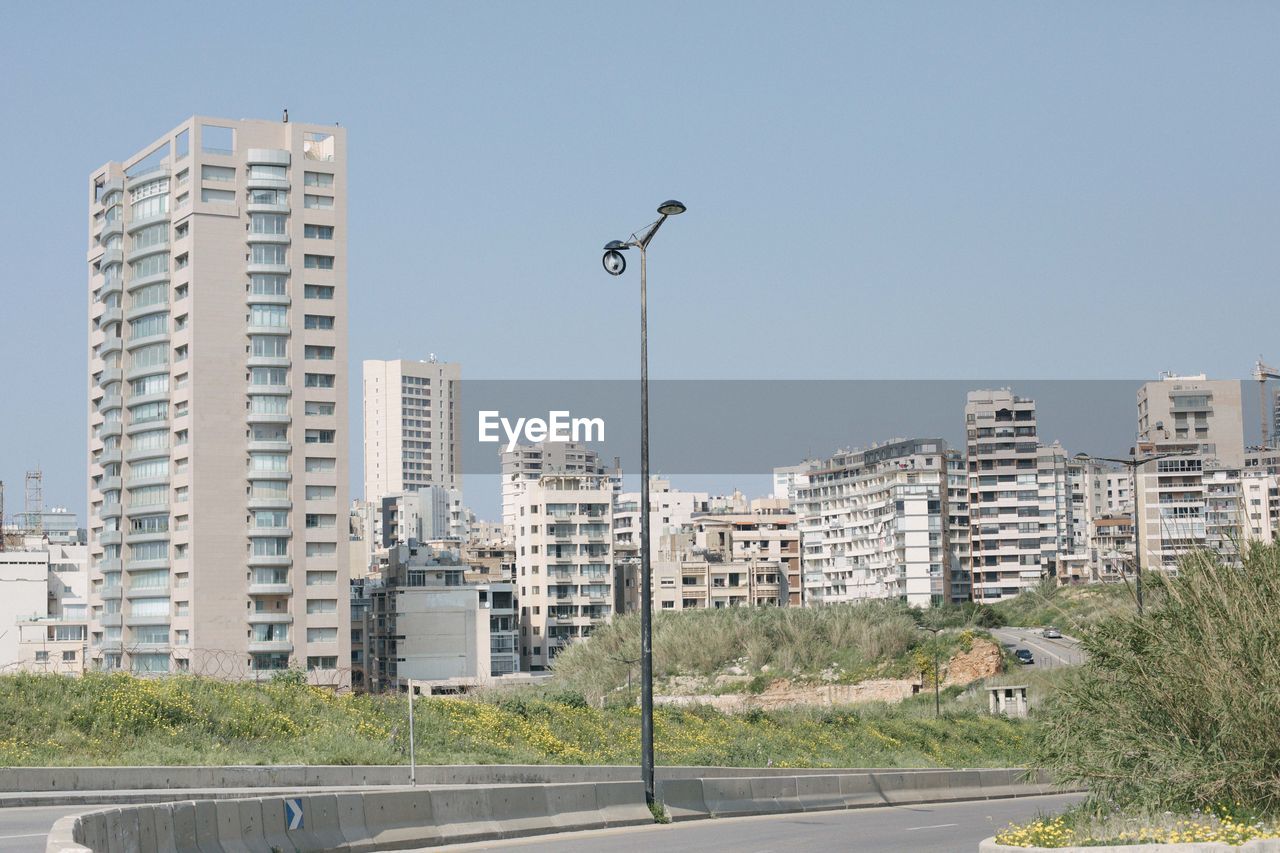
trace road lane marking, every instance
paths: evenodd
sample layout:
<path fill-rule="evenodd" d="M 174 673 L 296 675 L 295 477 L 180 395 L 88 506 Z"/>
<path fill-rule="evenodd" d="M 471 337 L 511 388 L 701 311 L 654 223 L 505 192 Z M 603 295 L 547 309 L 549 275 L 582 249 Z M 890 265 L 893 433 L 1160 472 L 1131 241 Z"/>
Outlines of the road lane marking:
<path fill-rule="evenodd" d="M 8 835 L 0 836 L 0 840 L 47 836 L 47 832 L 39 832 L 35 833 Z"/>
<path fill-rule="evenodd" d="M 946 823 L 940 824 L 906 828 L 905 831 L 912 831 L 930 829 L 953 827 L 959 825 L 955 823 Z"/>

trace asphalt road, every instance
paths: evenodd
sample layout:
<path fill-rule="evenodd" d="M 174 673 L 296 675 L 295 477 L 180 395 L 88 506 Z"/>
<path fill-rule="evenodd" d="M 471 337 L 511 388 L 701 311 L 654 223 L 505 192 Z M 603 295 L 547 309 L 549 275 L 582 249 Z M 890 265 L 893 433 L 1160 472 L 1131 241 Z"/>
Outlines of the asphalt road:
<path fill-rule="evenodd" d="M 39 853 L 44 850 L 47 833 L 57 819 L 66 815 L 92 810 L 95 806 L 40 806 L 38 807 L 17 807 L 0 809 L 0 853 Z"/>
<path fill-rule="evenodd" d="M 502 850 L 598 853 L 633 853 L 637 850 L 691 850 L 730 853 L 765 853 L 803 850 L 920 853 L 957 853 L 976 850 L 979 842 L 1009 822 L 1027 820 L 1042 812 L 1056 812 L 1082 799 L 1079 794 L 911 806 L 902 806 L 736 818 L 729 818 L 540 836 L 534 838 L 449 846 L 450 851 Z"/>
<path fill-rule="evenodd" d="M 1036 661 L 1028 666 L 1048 668 L 1067 665 L 1077 665 L 1083 663 L 1086 657 L 1080 646 L 1079 641 L 1065 635 L 1059 639 L 1047 639 L 1042 636 L 1042 628 L 999 628 L 989 630 L 1004 645 L 1016 648 L 1028 648 L 1032 653 Z"/>

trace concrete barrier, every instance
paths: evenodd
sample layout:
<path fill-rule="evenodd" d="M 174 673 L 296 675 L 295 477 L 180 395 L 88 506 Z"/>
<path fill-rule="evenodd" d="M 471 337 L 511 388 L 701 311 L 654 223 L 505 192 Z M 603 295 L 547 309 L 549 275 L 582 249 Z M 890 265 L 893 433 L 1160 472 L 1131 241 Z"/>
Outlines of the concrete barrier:
<path fill-rule="evenodd" d="M 58 821 L 48 838 L 49 853 L 257 853 L 357 853 L 542 834 L 559 831 L 652 823 L 641 781 L 624 781 L 411 788 L 342 793 L 316 793 L 300 788 L 301 822 L 291 829 L 285 796 L 189 801 L 105 809 Z M 658 795 L 672 820 L 809 811 L 1046 793 L 1043 775 L 1026 778 L 1021 770 L 846 773 L 675 778 L 658 781 Z"/>
<path fill-rule="evenodd" d="M 347 787 L 409 785 L 409 768 L 403 765 L 319 766 L 189 766 L 0 768 L 0 794 L 26 794 L 49 792 L 260 788 Z M 626 765 L 433 765 L 417 767 L 418 785 L 519 784 L 632 781 L 638 776 L 638 767 Z M 807 769 L 676 766 L 656 768 L 656 778 L 660 781 L 671 779 L 817 775 L 876 772 L 876 768 Z M 927 772 L 907 769 L 903 773 Z"/>

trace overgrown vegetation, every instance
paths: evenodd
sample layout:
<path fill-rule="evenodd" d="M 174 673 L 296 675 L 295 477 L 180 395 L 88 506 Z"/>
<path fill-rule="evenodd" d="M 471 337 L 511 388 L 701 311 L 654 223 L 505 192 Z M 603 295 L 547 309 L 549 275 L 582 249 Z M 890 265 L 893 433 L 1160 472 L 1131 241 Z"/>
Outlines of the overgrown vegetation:
<path fill-rule="evenodd" d="M 1044 721 L 1038 762 L 1069 782 L 1087 783 L 1098 806 L 1153 810 L 1208 811 L 1225 802 L 1266 815 L 1280 815 L 1280 742 L 1275 729 L 1280 717 L 1280 544 L 1252 544 L 1245 550 L 1240 568 L 1227 565 L 1215 555 L 1200 552 L 1183 560 L 1177 577 L 1152 576 L 1145 617 L 1139 618 L 1128 610 L 1107 620 L 1082 636 L 1090 661 L 1065 678 Z"/>
<path fill-rule="evenodd" d="M 0 765 L 349 764 L 407 764 L 407 699 L 403 696 L 342 696 L 296 683 L 234 684 L 187 676 L 145 680 L 122 674 L 91 674 L 79 679 L 46 674 L 0 676 Z M 928 702 L 912 700 L 901 705 L 725 715 L 705 707 L 657 708 L 655 718 L 657 759 L 662 764 L 813 766 L 1006 766 L 1025 764 L 1030 744 L 1029 724 L 959 710 L 935 720 Z M 637 763 L 639 753 L 639 712 L 632 704 L 593 708 L 581 694 L 560 690 L 521 690 L 474 699 L 424 698 L 415 703 L 416 755 L 420 763 Z"/>
<path fill-rule="evenodd" d="M 1075 586 L 1059 587 L 1053 579 L 1046 579 L 1037 586 L 1014 597 L 989 606 L 999 625 L 1026 627 L 1040 627 L 1052 625 L 1074 636 L 1087 632 L 1108 619 L 1133 612 L 1135 608 L 1135 596 L 1133 587 L 1125 583 L 1094 584 Z M 1157 589 L 1144 590 L 1148 597 L 1159 594 Z"/>
<path fill-rule="evenodd" d="M 659 683 L 679 676 L 711 677 L 731 670 L 751 680 L 717 687 L 714 692 L 762 692 L 773 678 L 849 683 L 877 677 L 910 677 L 931 669 L 935 651 L 942 660 L 971 645 L 975 633 L 961 630 L 946 631 L 935 638 L 919 629 L 919 624 L 958 628 L 966 624 L 957 610 L 938 624 L 930 620 L 933 611 L 923 612 L 898 603 L 880 601 L 818 608 L 744 608 L 704 609 L 654 615 L 654 677 Z M 559 684 L 580 691 L 595 703 L 618 693 L 638 677 L 639 616 L 631 613 L 597 629 L 588 642 L 572 644 L 557 657 L 554 670 Z"/>

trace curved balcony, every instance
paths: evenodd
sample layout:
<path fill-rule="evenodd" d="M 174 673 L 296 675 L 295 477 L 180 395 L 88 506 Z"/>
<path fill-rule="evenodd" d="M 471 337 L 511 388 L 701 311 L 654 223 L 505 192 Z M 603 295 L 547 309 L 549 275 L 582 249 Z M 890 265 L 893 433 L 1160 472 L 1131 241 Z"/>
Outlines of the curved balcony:
<path fill-rule="evenodd" d="M 104 505 L 97 515 L 102 518 L 119 518 L 122 514 L 122 509 L 119 503 Z"/>
<path fill-rule="evenodd" d="M 124 319 L 122 309 L 118 307 L 108 307 L 98 316 L 99 328 L 104 327 L 111 323 L 120 323 Z"/>
<path fill-rule="evenodd" d="M 291 155 L 290 151 L 283 149 L 249 148 L 246 154 L 246 163 L 256 165 L 279 165 L 288 166 L 291 162 Z"/>
<path fill-rule="evenodd" d="M 160 333 L 138 337 L 130 338 L 125 344 L 125 349 L 131 351 L 151 344 L 160 343 L 168 343 L 170 339 L 170 333 L 166 331 Z"/>
<path fill-rule="evenodd" d="M 246 335 L 268 335 L 287 336 L 291 334 L 291 330 L 289 326 L 273 326 L 255 325 L 251 324 L 246 326 Z M 259 386 L 250 386 L 254 388 Z M 267 387 L 275 387 L 273 386 L 264 386 Z"/>
<path fill-rule="evenodd" d="M 252 395 L 291 396 L 291 386 L 283 385 L 257 385 L 251 384 L 247 386 L 247 394 Z"/>
<path fill-rule="evenodd" d="M 168 446 L 132 449 L 124 454 L 124 461 L 132 463 L 142 460 L 158 458 L 168 458 L 171 448 Z"/>
<path fill-rule="evenodd" d="M 110 294 L 123 294 L 123 282 L 122 278 L 117 276 L 104 281 L 99 292 L 99 298 L 104 301 Z"/>
<path fill-rule="evenodd" d="M 251 425 L 254 424 L 287 424 L 291 423 L 291 415 L 287 413 L 255 413 L 251 412 L 246 415 L 246 423 Z"/>
<path fill-rule="evenodd" d="M 126 256 L 127 260 L 131 262 L 156 254 L 167 253 L 170 251 L 170 245 L 167 241 L 140 248 L 134 248 L 129 250 Z"/>
<path fill-rule="evenodd" d="M 246 528 L 246 536 L 252 538 L 272 537 L 273 538 L 284 538 L 289 539 L 293 537 L 293 531 L 291 527 L 258 527 L 250 526 Z M 256 558 L 251 557 L 250 562 L 256 564 Z"/>
<path fill-rule="evenodd" d="M 292 566 L 292 558 L 287 556 L 250 555 L 247 560 L 247 564 L 251 567 L 280 567 L 287 568 Z M 268 535 L 263 531 L 259 531 L 255 536 L 255 538 Z M 274 584 L 266 586 L 279 586 Z"/>
<path fill-rule="evenodd" d="M 131 423 L 125 430 L 125 434 L 130 435 L 151 430 L 167 428 L 170 422 L 170 418 L 164 417 L 139 422 Z"/>
<path fill-rule="evenodd" d="M 118 382 L 122 380 L 122 370 L 118 367 L 106 367 L 101 372 L 98 379 L 98 386 L 105 386 L 112 382 Z"/>
<path fill-rule="evenodd" d="M 246 616 L 246 621 L 250 623 L 269 624 L 292 624 L 293 618 L 289 612 L 281 611 L 263 611 L 261 612 L 251 612 Z"/>
<path fill-rule="evenodd" d="M 101 588 L 96 594 L 104 600 L 120 600 L 123 596 L 123 589 L 118 585 Z"/>
<path fill-rule="evenodd" d="M 133 233 L 151 225 L 162 223 L 169 222 L 171 218 L 169 210 L 161 213 L 150 216 L 132 220 L 127 224 L 126 229 L 129 233 Z"/>
<path fill-rule="evenodd" d="M 123 403 L 121 395 L 117 394 L 103 396 L 98 406 L 98 411 L 103 412 L 120 409 L 122 408 Z"/>
<path fill-rule="evenodd" d="M 146 183 L 161 177 L 167 176 L 170 172 L 167 162 L 162 162 L 141 171 L 134 171 L 130 174 L 131 170 L 137 169 L 137 164 L 125 170 L 125 188 L 131 188 Z"/>
<path fill-rule="evenodd" d="M 287 452 L 291 451 L 291 442 L 287 441 L 258 441 L 250 440 L 247 445 L 248 452 Z"/>
<path fill-rule="evenodd" d="M 250 583 L 246 592 L 250 595 L 291 595 L 293 590 L 291 584 L 281 584 Z"/>
<path fill-rule="evenodd" d="M 291 271 L 289 264 L 272 264 L 252 263 L 247 264 L 246 271 L 251 274 L 256 273 L 274 274 L 289 275 Z"/>
<path fill-rule="evenodd" d="M 287 357 L 272 357 L 250 356 L 247 361 L 247 366 L 251 368 L 256 367 L 278 367 L 287 368 L 291 367 L 291 359 Z"/>
<path fill-rule="evenodd" d="M 151 615 L 134 615 L 130 614 L 124 618 L 124 626 L 129 627 L 160 625 L 168 625 L 171 617 L 167 614 Z"/>
<path fill-rule="evenodd" d="M 126 571 L 141 571 L 161 569 L 169 569 L 169 558 L 161 558 L 159 559 L 138 560 L 130 559 L 125 561 L 124 567 Z M 149 505 L 146 510 L 149 512 L 153 509 Z"/>
<path fill-rule="evenodd" d="M 279 178 L 255 176 L 247 174 L 245 178 L 244 186 L 249 190 L 258 189 L 281 189 L 286 191 L 290 189 L 290 183 L 288 178 Z"/>
<path fill-rule="evenodd" d="M 122 453 L 119 447 L 117 447 L 109 450 L 105 449 L 99 454 L 97 461 L 99 465 L 118 464 L 122 462 Z"/>
<path fill-rule="evenodd" d="M 122 641 L 119 639 L 113 639 L 111 640 L 103 640 L 99 649 L 103 653 L 122 653 Z"/>
<path fill-rule="evenodd" d="M 250 244 L 259 243 L 266 243 L 287 245 L 291 243 L 291 236 L 287 233 L 278 234 L 270 233 L 248 232 L 246 235 L 246 243 Z"/>
<path fill-rule="evenodd" d="M 155 541 L 169 541 L 170 537 L 170 531 L 166 530 L 164 531 L 131 531 L 125 535 L 125 542 L 131 544 Z M 104 540 L 104 544 L 108 544 Z"/>
<path fill-rule="evenodd" d="M 152 375 L 156 375 L 169 374 L 170 366 L 167 362 L 161 364 L 131 367 L 124 375 L 123 379 L 132 380 Z"/>
<path fill-rule="evenodd" d="M 119 612 L 108 614 L 104 613 L 98 620 L 102 627 L 120 627 L 122 624 L 122 616 Z"/>
<path fill-rule="evenodd" d="M 109 477 L 104 477 L 100 479 L 97 485 L 98 492 L 117 491 L 121 488 L 121 478 L 118 476 L 113 476 Z"/>
<path fill-rule="evenodd" d="M 266 304 L 283 305 L 287 306 L 291 304 L 291 297 L 287 294 L 257 294 L 250 292 L 246 297 L 246 303 L 250 305 L 257 304 Z"/>
<path fill-rule="evenodd" d="M 125 484 L 129 489 L 158 485 L 168 485 L 170 481 L 169 474 L 164 475 L 140 477 L 130 477 Z"/>
<path fill-rule="evenodd" d="M 131 279 L 126 286 L 127 291 L 132 292 L 142 287 L 153 284 L 157 284 L 168 283 L 170 279 L 170 274 L 167 270 Z"/>
<path fill-rule="evenodd" d="M 123 236 L 124 230 L 123 220 L 118 217 L 112 221 L 104 220 L 100 229 L 95 236 L 100 245 L 105 244 L 106 240 L 112 236 L 117 235 Z"/>
<path fill-rule="evenodd" d="M 248 644 L 248 652 L 273 653 L 271 652 L 286 653 L 292 652 L 294 648 L 290 641 L 255 641 L 251 640 Z"/>
<path fill-rule="evenodd" d="M 275 213 L 290 214 L 291 208 L 286 204 L 269 204 L 248 202 L 245 206 L 246 212 L 251 213 Z"/>
<path fill-rule="evenodd" d="M 99 190 L 99 198 L 106 199 L 111 193 L 116 192 L 122 193 L 124 188 L 124 181 L 122 177 L 117 176 L 106 181 Z"/>
<path fill-rule="evenodd" d="M 151 314 L 168 312 L 170 305 L 167 300 L 140 305 L 135 304 L 131 305 L 125 310 L 123 318 L 125 320 L 131 321 Z"/>
<path fill-rule="evenodd" d="M 123 250 L 119 248 L 105 249 L 100 259 L 100 267 L 104 267 L 114 264 L 122 264 L 124 259 Z"/>
<path fill-rule="evenodd" d="M 99 535 L 99 543 L 103 545 L 121 544 L 122 534 L 118 529 L 113 531 L 105 531 Z"/>
<path fill-rule="evenodd" d="M 152 586 L 144 587 L 126 588 L 124 592 L 124 598 L 128 600 L 142 599 L 168 595 L 170 587 L 167 583 L 163 586 Z M 154 617 L 163 621 L 168 621 L 168 615 Z"/>
<path fill-rule="evenodd" d="M 123 342 L 121 338 L 113 336 L 105 339 L 99 347 L 99 356 L 104 357 L 111 353 L 123 351 Z"/>
<path fill-rule="evenodd" d="M 276 509 L 283 510 L 292 510 L 292 501 L 288 498 L 272 498 L 256 497 L 250 496 L 247 501 L 247 508 L 251 510 L 259 509 L 266 510 Z"/>

